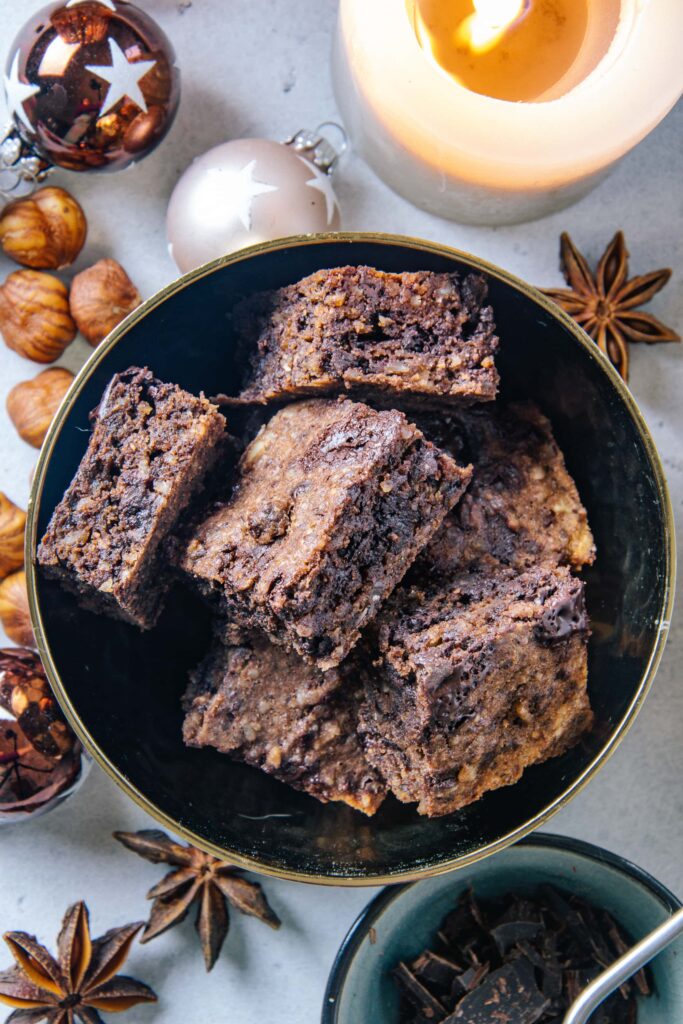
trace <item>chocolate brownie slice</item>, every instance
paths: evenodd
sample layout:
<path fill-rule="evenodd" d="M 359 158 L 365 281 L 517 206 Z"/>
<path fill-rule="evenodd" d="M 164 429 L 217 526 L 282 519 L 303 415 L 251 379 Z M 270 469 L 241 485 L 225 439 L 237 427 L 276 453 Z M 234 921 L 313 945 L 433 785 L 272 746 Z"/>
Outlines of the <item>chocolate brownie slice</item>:
<path fill-rule="evenodd" d="M 377 772 L 368 764 L 357 734 L 356 710 L 359 697 L 349 679 L 343 682 L 338 668 L 323 672 L 292 653 L 271 644 L 263 634 L 251 633 L 238 645 L 224 647 L 219 641 L 191 677 L 191 683 L 184 699 L 184 740 L 189 747 L 213 747 L 260 769 L 324 802 L 340 800 L 369 815 L 374 814 L 385 796 L 385 787 Z"/>
<path fill-rule="evenodd" d="M 522 574 L 499 566 L 492 570 L 466 572 L 430 589 L 403 589 L 394 595 L 378 621 L 378 659 L 367 673 L 365 701 L 360 711 L 360 724 L 368 761 L 378 769 L 394 794 L 403 802 L 418 801 L 418 812 L 431 816 L 447 814 L 478 800 L 485 792 L 517 782 L 524 769 L 570 748 L 593 723 L 586 687 L 588 625 L 581 581 L 571 576 L 566 567 L 531 569 Z"/>
<path fill-rule="evenodd" d="M 146 630 L 157 620 L 168 581 L 160 546 L 210 471 L 225 443 L 225 420 L 214 405 L 175 386 L 157 380 L 149 370 L 133 367 L 113 377 L 91 419 L 93 426 L 87 450 L 72 481 L 53 514 L 38 550 L 38 562 L 47 576 L 54 577 L 78 595 L 84 607 L 133 623 Z"/>
<path fill-rule="evenodd" d="M 486 303 L 487 287 L 484 278 L 476 274 L 416 272 L 387 273 L 368 267 L 348 266 L 319 271 L 288 287 L 247 300 L 235 313 L 235 326 L 244 348 L 253 351 L 251 374 L 239 400 L 263 403 L 271 400 L 350 390 L 442 405 L 465 400 L 486 401 L 495 398 L 499 378 L 493 361 L 498 345 L 492 310 Z"/>
<path fill-rule="evenodd" d="M 533 402 L 523 402 L 506 405 L 472 408 L 447 416 L 430 416 L 419 421 L 427 436 L 456 457 L 466 457 L 474 465 L 472 482 L 461 502 L 447 517 L 442 527 L 430 542 L 420 561 L 421 566 L 446 576 L 467 566 L 485 562 L 501 563 L 521 569 L 540 564 L 567 564 L 578 570 L 595 559 L 595 548 L 585 509 L 553 434 L 550 422 Z"/>
<path fill-rule="evenodd" d="M 377 411 L 348 399 L 308 401 L 289 405 L 274 416 L 251 443 L 242 457 L 235 489 L 229 502 L 211 512 L 176 556 L 179 565 L 207 596 L 218 594 L 227 618 L 239 627 L 263 629 L 274 642 L 293 648 L 325 669 L 339 664 L 357 641 L 361 628 L 368 624 L 464 490 L 471 473 L 432 445 L 400 411 Z"/>

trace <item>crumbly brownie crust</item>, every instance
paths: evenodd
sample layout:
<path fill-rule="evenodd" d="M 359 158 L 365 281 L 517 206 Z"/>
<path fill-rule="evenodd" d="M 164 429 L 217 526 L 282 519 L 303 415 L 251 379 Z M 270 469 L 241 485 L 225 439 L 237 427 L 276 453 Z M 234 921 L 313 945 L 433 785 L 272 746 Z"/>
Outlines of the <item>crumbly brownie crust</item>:
<path fill-rule="evenodd" d="M 392 792 L 403 802 L 418 801 L 418 812 L 431 816 L 447 814 L 472 803 L 488 791 L 516 782 L 525 768 L 571 748 L 593 721 L 586 689 L 588 626 L 583 597 L 583 584 L 565 569 L 532 569 L 522 574 L 499 567 L 492 570 L 467 572 L 425 591 L 417 587 L 396 592 L 378 620 L 378 658 L 366 675 L 365 698 L 359 716 L 367 757 L 383 776 Z"/>
<path fill-rule="evenodd" d="M 149 370 L 133 367 L 113 377 L 92 417 L 93 428 L 88 447 L 75 476 L 53 514 L 38 551 L 38 561 L 46 575 L 56 578 L 78 595 L 83 606 L 149 629 L 156 622 L 168 582 L 159 548 L 217 459 L 225 440 L 225 419 L 211 403 L 155 378 Z"/>
<path fill-rule="evenodd" d="M 179 553 L 178 564 L 206 594 L 219 593 L 227 619 L 242 628 L 264 630 L 274 642 L 293 648 L 325 669 L 339 664 L 357 641 L 361 629 L 369 623 L 465 488 L 471 473 L 435 447 L 397 410 L 378 412 L 362 404 L 343 399 L 307 401 L 290 405 L 274 416 L 243 453 L 238 481 L 230 501 L 210 514 Z"/>
<path fill-rule="evenodd" d="M 578 570 L 595 559 L 595 548 L 585 509 L 552 432 L 550 423 L 533 402 L 519 402 L 505 406 L 472 408 L 447 416 L 428 416 L 418 421 L 425 434 L 456 457 L 470 460 L 474 466 L 472 482 L 462 500 L 450 514 L 423 554 L 420 565 L 447 576 L 467 566 L 490 562 L 513 566 L 521 570 L 531 566 L 567 564 Z"/>
<path fill-rule="evenodd" d="M 320 802 L 341 801 L 372 816 L 384 799 L 385 787 L 377 772 L 367 763 L 357 732 L 356 709 L 359 698 L 349 679 L 343 681 L 339 669 L 323 672 L 282 648 L 272 645 L 263 634 L 251 633 L 238 646 L 225 647 L 219 642 L 193 674 L 184 701 L 185 712 L 184 739 L 188 746 L 210 746 L 248 764 L 260 768 L 284 782 L 317 798 Z"/>
<path fill-rule="evenodd" d="M 370 268 L 349 266 L 320 271 L 288 287 L 247 300 L 235 313 L 235 326 L 244 350 L 253 351 L 251 375 L 240 397 L 241 402 L 260 402 L 348 390 L 444 405 L 465 400 L 487 401 L 495 398 L 499 378 L 493 361 L 498 345 L 491 307 L 486 304 L 487 286 L 481 275 L 438 274 L 427 272 L 387 273 Z"/>

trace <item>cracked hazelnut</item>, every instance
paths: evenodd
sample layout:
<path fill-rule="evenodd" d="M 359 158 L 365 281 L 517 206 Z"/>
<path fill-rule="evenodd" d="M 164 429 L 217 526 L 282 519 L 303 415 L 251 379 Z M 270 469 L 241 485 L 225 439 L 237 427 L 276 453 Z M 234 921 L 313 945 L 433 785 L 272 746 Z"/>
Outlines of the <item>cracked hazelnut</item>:
<path fill-rule="evenodd" d="M 43 371 L 31 380 L 21 382 L 11 389 L 7 397 L 7 413 L 22 439 L 37 449 L 41 446 L 54 416 L 74 377 L 71 372 L 63 368 L 51 368 Z"/>
<path fill-rule="evenodd" d="M 36 645 L 30 618 L 25 572 L 21 570 L 8 576 L 0 582 L 0 620 L 6 634 L 13 642 L 26 647 L 35 647 Z"/>
<path fill-rule="evenodd" d="M 77 328 L 70 314 L 68 291 L 62 282 L 52 275 L 34 270 L 23 270 L 11 273 L 0 290 L 0 330 L 8 347 L 26 358 L 42 363 L 54 362 L 75 337 Z"/>
<path fill-rule="evenodd" d="M 37 269 L 58 269 L 72 263 L 81 251 L 87 234 L 87 223 L 82 208 L 70 194 L 58 187 L 46 187 L 37 191 L 31 196 L 15 200 L 7 205 L 0 215 L 0 245 L 8 257 L 25 266 Z"/>
<path fill-rule="evenodd" d="M 139 293 L 120 264 L 112 259 L 103 259 L 74 277 L 72 284 L 70 298 L 71 314 L 81 332 L 91 345 L 95 346 L 100 343 L 109 332 L 140 304 L 141 300 Z"/>
<path fill-rule="evenodd" d="M 24 560 L 24 537 L 26 518 L 26 514 L 7 497 L 4 493 L 0 492 L 0 580 L 12 572 L 22 567 Z"/>

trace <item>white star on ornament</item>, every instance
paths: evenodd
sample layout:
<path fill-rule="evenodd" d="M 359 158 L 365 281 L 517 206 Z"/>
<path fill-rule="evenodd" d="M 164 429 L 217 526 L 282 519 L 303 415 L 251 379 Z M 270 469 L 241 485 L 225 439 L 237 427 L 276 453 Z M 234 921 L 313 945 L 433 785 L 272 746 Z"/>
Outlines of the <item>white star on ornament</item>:
<path fill-rule="evenodd" d="M 33 128 L 26 114 L 23 103 L 30 97 L 40 92 L 40 87 L 21 82 L 19 78 L 19 50 L 17 50 L 11 65 L 9 76 L 4 74 L 4 85 L 9 113 L 22 121 L 29 130 Z"/>
<path fill-rule="evenodd" d="M 335 211 L 338 207 L 338 201 L 333 189 L 330 175 L 319 168 L 308 160 L 300 156 L 299 158 L 305 165 L 309 169 L 313 171 L 314 177 L 305 182 L 306 185 L 317 190 L 322 193 L 325 198 L 327 223 L 328 227 L 332 222 Z"/>
<path fill-rule="evenodd" d="M 99 114 L 101 116 L 108 112 L 123 98 L 127 97 L 146 114 L 147 108 L 139 83 L 156 64 L 155 60 L 129 62 L 125 54 L 113 38 L 108 39 L 112 61 L 111 66 L 86 66 L 87 70 L 109 83 L 109 87 Z"/>
<path fill-rule="evenodd" d="M 79 5 L 83 3 L 91 3 L 93 0 L 70 0 L 66 5 L 67 8 L 71 8 Z M 116 10 L 113 0 L 98 0 L 101 6 L 104 6 L 112 11 Z"/>
<path fill-rule="evenodd" d="M 253 176 L 257 160 L 252 160 L 239 171 L 220 168 L 213 168 L 208 171 L 204 196 L 208 209 L 219 209 L 223 212 L 231 212 L 239 219 L 245 230 L 251 231 L 253 199 L 260 195 L 278 191 L 278 186 L 271 185 L 255 180 Z"/>

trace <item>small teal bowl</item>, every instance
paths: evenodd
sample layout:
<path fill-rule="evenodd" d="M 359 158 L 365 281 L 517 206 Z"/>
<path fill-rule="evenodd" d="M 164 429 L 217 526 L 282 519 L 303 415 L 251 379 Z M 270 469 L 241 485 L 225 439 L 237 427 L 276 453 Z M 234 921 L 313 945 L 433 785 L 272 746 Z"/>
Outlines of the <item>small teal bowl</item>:
<path fill-rule="evenodd" d="M 399 1017 L 399 997 L 390 972 L 399 961 L 412 959 L 432 943 L 441 920 L 455 906 L 462 892 L 471 886 L 476 894 L 485 899 L 501 897 L 505 892 L 530 890 L 545 882 L 574 893 L 609 911 L 637 942 L 682 906 L 678 898 L 643 870 L 623 858 L 591 844 L 561 836 L 537 833 L 497 854 L 460 871 L 406 884 L 386 887 L 361 913 L 340 947 L 329 978 L 322 1011 L 322 1024 L 397 1024 Z M 652 961 L 653 995 L 639 1001 L 638 1024 L 672 1024 L 683 1021 L 683 937 L 673 943 Z"/>

